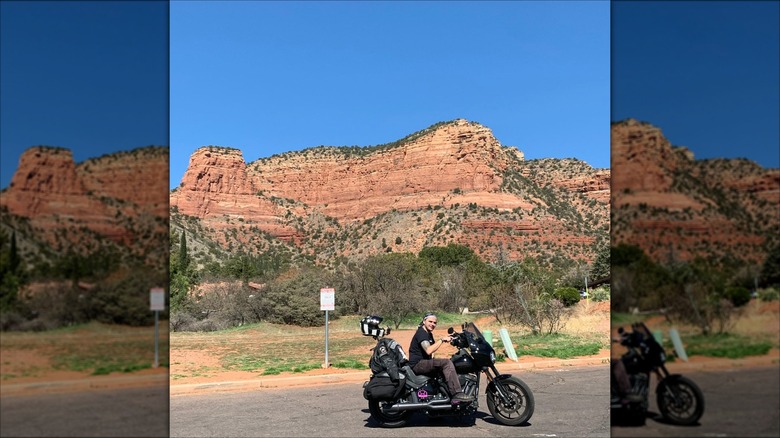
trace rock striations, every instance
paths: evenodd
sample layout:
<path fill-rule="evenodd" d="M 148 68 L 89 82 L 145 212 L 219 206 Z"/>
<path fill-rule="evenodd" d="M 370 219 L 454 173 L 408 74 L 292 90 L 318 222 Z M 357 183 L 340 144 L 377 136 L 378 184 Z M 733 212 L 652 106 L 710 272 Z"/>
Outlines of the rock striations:
<path fill-rule="evenodd" d="M 519 149 L 501 145 L 486 126 L 460 119 L 439 123 L 390 144 L 370 147 L 320 147 L 277 155 L 246 163 L 240 150 L 210 146 L 195 150 L 179 187 L 170 193 L 173 227 L 188 229 L 188 235 L 217 243 L 221 249 L 239 249 L 254 253 L 262 251 L 275 238 L 323 263 L 335 257 L 362 258 L 379 252 L 418 251 L 425 245 L 467 244 L 487 258 L 494 258 L 501 251 L 514 257 L 564 252 L 569 258 L 591 260 L 594 256 L 594 243 L 606 240 L 608 231 L 609 169 L 594 169 L 578 160 L 525 160 Z"/>
<path fill-rule="evenodd" d="M 166 190 L 168 178 L 168 149 L 159 147 L 149 147 L 107 155 L 76 164 L 69 149 L 40 146 L 28 149 L 21 155 L 19 166 L 9 186 L 0 193 L 1 225 L 8 231 L 19 231 L 24 236 L 19 236 L 28 248 L 43 245 L 55 253 L 71 250 L 77 253 L 87 254 L 99 247 L 112 244 L 128 252 L 146 259 L 148 263 L 159 263 L 165 260 L 166 247 L 159 239 L 167 233 L 168 200 Z"/>

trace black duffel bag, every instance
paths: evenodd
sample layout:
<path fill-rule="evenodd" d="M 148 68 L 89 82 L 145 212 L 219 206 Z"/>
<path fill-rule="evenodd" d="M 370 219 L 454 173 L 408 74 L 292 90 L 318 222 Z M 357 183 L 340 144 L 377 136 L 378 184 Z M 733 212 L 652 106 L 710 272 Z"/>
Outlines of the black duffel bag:
<path fill-rule="evenodd" d="M 393 382 L 389 375 L 380 376 L 372 376 L 370 380 L 364 385 L 364 398 L 368 400 L 387 401 L 391 401 L 397 399 L 402 393 L 405 383 L 405 377 Z"/>

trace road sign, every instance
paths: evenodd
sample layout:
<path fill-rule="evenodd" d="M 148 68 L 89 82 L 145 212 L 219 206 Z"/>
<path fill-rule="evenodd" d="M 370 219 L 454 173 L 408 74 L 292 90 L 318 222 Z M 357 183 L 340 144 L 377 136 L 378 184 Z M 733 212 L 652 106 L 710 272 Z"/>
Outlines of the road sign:
<path fill-rule="evenodd" d="M 158 287 L 150 289 L 150 310 L 155 311 L 165 311 L 165 292 L 163 288 Z"/>
<path fill-rule="evenodd" d="M 325 361 L 322 368 L 327 368 L 330 366 L 329 361 L 329 351 L 328 353 L 329 345 L 328 339 L 329 323 L 329 318 L 328 311 L 332 311 L 335 310 L 335 290 L 332 288 L 320 288 L 320 296 L 321 310 L 325 310 Z"/>
<path fill-rule="evenodd" d="M 321 310 L 326 311 L 331 311 L 335 310 L 335 290 L 332 288 L 321 288 L 320 291 L 320 298 Z"/>

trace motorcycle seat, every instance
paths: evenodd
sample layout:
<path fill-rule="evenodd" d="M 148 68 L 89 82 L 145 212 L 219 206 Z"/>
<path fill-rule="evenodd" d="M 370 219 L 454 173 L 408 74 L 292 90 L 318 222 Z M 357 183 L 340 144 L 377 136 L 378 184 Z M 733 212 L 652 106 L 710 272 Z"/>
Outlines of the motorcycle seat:
<path fill-rule="evenodd" d="M 422 386 L 432 378 L 425 375 L 416 375 L 408 365 L 402 367 L 401 371 L 406 377 L 406 384 L 414 389 L 417 389 Z"/>

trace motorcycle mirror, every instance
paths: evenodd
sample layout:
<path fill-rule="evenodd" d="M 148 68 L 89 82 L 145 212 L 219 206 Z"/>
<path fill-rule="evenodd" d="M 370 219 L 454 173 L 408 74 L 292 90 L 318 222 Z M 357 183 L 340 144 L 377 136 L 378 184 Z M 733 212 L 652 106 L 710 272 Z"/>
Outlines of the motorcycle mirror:
<path fill-rule="evenodd" d="M 451 335 L 452 333 L 453 335 L 454 331 L 453 327 L 449 327 L 447 331 L 447 333 Z"/>
<path fill-rule="evenodd" d="M 621 325 L 621 327 L 619 327 L 617 331 L 618 331 L 619 334 L 623 334 L 624 333 L 624 329 Z"/>
<path fill-rule="evenodd" d="M 390 327 L 386 327 L 385 330 L 385 335 L 389 335 L 391 333 L 391 329 Z"/>

